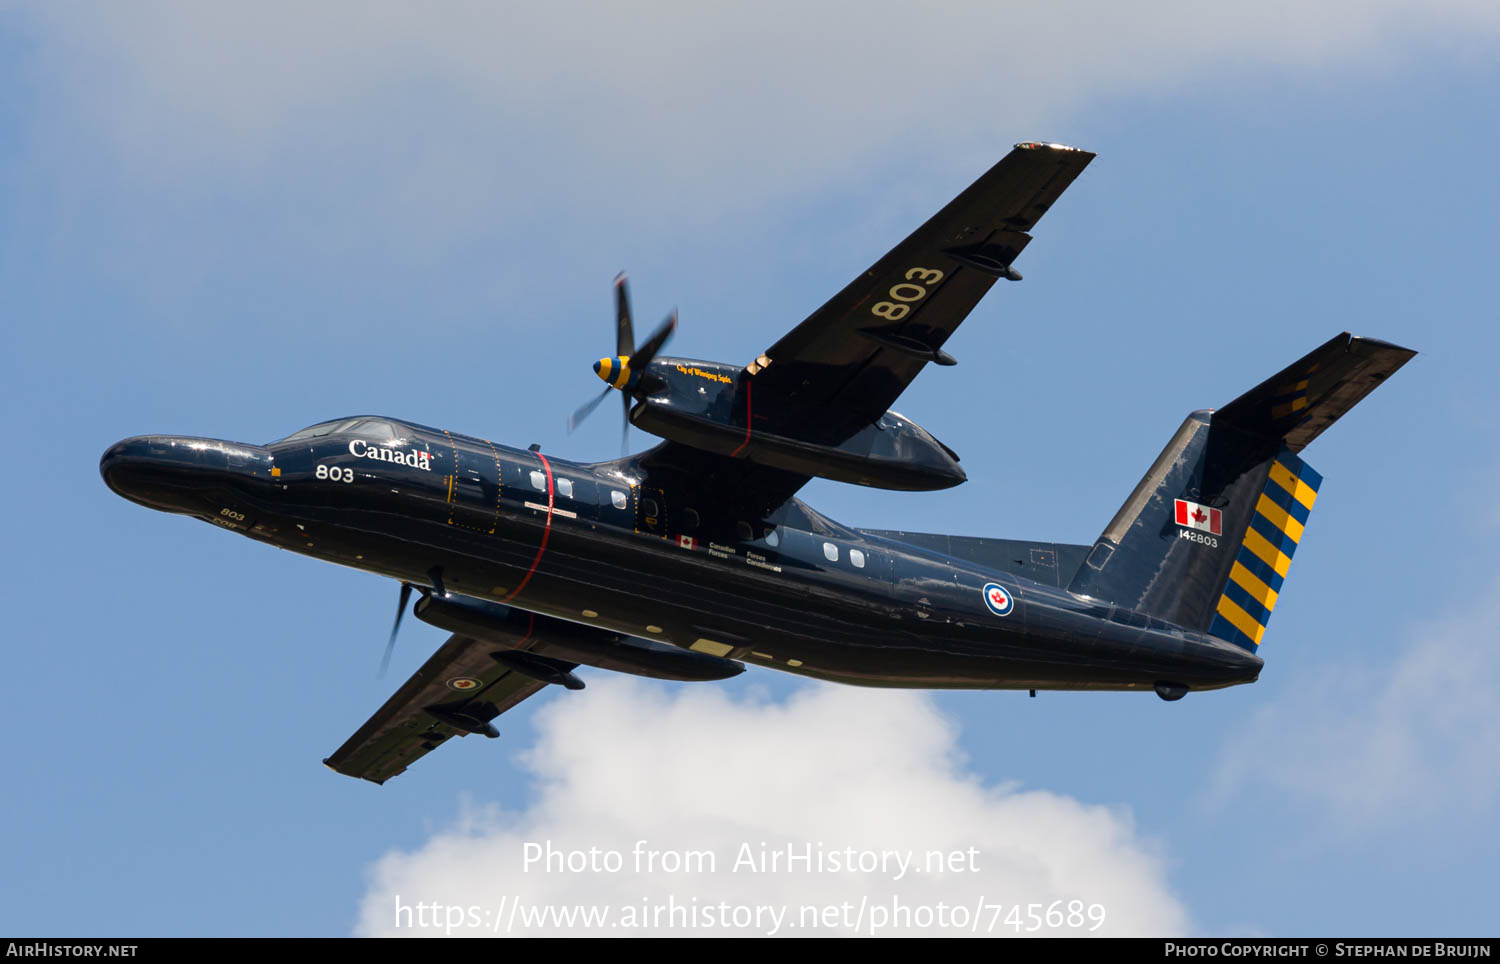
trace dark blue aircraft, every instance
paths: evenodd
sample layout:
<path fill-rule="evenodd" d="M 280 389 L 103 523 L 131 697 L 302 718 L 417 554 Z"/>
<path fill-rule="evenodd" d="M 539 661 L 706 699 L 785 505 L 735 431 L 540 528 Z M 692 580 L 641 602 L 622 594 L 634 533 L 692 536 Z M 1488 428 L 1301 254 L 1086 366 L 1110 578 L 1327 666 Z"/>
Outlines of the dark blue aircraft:
<path fill-rule="evenodd" d="M 618 390 L 630 423 L 667 441 L 641 454 L 585 465 L 387 417 L 353 417 L 318 424 L 265 446 L 170 436 L 132 437 L 107 450 L 100 471 L 114 492 L 149 507 L 194 516 L 265 543 L 394 578 L 402 584 L 392 643 L 414 588 L 417 616 L 454 634 L 326 763 L 338 772 L 382 783 L 457 734 L 499 735 L 491 720 L 550 683 L 582 690 L 578 664 L 670 680 L 716 680 L 742 673 L 745 663 L 843 683 L 902 687 L 1153 691 L 1164 699 L 1256 680 L 1263 664 L 1257 652 L 1322 479 L 1299 455 L 1312 440 L 1416 353 L 1388 343 L 1340 334 L 1222 408 L 1191 413 L 1094 544 L 1082 545 L 851 528 L 819 514 L 794 496 L 812 476 L 899 490 L 936 490 L 966 480 L 955 452 L 890 406 L 926 364 L 954 365 L 943 345 L 997 279 L 1020 280 L 1014 265 L 1036 223 L 1095 155 L 1061 145 L 1024 142 L 919 229 L 781 339 L 745 366 L 659 356 L 675 317 L 636 349 L 625 281 L 617 281 L 617 352 L 594 365 L 606 391 L 575 414 L 574 423 Z"/>

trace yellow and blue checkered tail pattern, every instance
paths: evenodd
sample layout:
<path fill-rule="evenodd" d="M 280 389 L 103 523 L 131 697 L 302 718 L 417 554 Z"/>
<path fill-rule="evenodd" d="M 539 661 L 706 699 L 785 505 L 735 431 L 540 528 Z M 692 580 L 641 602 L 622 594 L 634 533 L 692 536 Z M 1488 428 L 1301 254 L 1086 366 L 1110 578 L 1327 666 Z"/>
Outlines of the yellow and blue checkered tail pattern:
<path fill-rule="evenodd" d="M 1255 652 L 1260 644 L 1323 478 L 1288 450 L 1283 450 L 1271 464 L 1267 482 L 1258 500 L 1209 629 L 1210 634 Z"/>

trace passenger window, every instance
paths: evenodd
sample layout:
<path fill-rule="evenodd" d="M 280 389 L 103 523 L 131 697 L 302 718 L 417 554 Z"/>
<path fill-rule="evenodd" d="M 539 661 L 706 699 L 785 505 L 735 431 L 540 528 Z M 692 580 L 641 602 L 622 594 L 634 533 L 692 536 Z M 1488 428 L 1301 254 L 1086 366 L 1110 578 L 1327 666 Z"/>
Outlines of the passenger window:
<path fill-rule="evenodd" d="M 849 555 L 850 560 L 855 568 L 865 568 L 865 555 L 861 550 L 855 549 L 851 549 Z"/>
<path fill-rule="evenodd" d="M 613 490 L 611 493 L 611 503 L 615 509 L 624 510 L 627 505 L 627 498 L 624 492 Z"/>
<path fill-rule="evenodd" d="M 828 561 L 837 562 L 839 557 L 838 547 L 834 544 L 826 541 L 823 545 L 823 554 Z"/>
<path fill-rule="evenodd" d="M 562 478 L 557 478 L 556 483 L 557 493 L 566 498 L 573 498 L 573 484 L 570 479 Z"/>
<path fill-rule="evenodd" d="M 683 511 L 683 524 L 689 530 L 696 530 L 700 524 L 700 517 L 695 509 L 688 508 Z"/>
<path fill-rule="evenodd" d="M 641 507 L 646 518 L 653 519 L 659 515 L 659 508 L 656 501 L 652 499 L 641 499 Z"/>
<path fill-rule="evenodd" d="M 779 547 L 779 535 L 777 531 L 773 530 L 766 534 L 765 539 L 766 542 L 769 547 L 774 548 Z"/>
<path fill-rule="evenodd" d="M 546 491 L 546 482 L 544 473 L 539 470 L 533 470 L 530 474 L 530 479 L 532 487 L 539 491 Z"/>

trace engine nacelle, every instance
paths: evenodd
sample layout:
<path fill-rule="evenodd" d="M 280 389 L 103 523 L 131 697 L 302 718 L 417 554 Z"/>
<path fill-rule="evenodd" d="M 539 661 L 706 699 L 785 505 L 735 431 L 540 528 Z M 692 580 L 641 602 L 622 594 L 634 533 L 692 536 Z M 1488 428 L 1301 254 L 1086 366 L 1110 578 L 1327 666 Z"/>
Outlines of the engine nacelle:
<path fill-rule="evenodd" d="M 619 634 L 470 597 L 428 595 L 419 600 L 413 612 L 420 620 L 448 631 L 492 643 L 508 651 L 529 640 L 527 652 L 541 656 L 638 676 L 677 681 L 704 681 L 730 678 L 744 672 L 744 665 L 737 661 L 676 647 L 665 643 Z M 526 675 L 538 675 L 534 666 L 520 669 Z M 568 685 L 562 678 L 543 680 Z"/>
<path fill-rule="evenodd" d="M 693 447 L 802 474 L 885 489 L 923 491 L 949 488 L 967 480 L 956 454 L 919 425 L 891 411 L 838 445 L 821 444 L 756 427 L 747 432 L 747 401 L 742 388 L 744 375 L 740 368 L 719 363 L 658 358 L 648 368 L 650 392 L 631 412 L 631 423 L 644 431 Z"/>

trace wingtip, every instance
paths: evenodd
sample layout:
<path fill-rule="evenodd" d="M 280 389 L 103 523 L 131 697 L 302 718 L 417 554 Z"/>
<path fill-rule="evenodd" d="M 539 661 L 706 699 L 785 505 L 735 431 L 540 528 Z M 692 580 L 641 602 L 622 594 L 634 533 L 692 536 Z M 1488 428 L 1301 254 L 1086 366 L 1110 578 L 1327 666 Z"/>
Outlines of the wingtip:
<path fill-rule="evenodd" d="M 1376 349 L 1404 353 L 1410 356 L 1415 356 L 1419 351 L 1381 339 L 1355 335 L 1350 335 L 1350 341 L 1351 347 L 1356 343 Z"/>
<path fill-rule="evenodd" d="M 1013 146 L 1018 150 L 1047 150 L 1085 154 L 1093 153 L 1076 147 L 1054 142 L 1030 141 L 1032 142 L 1019 142 Z"/>

